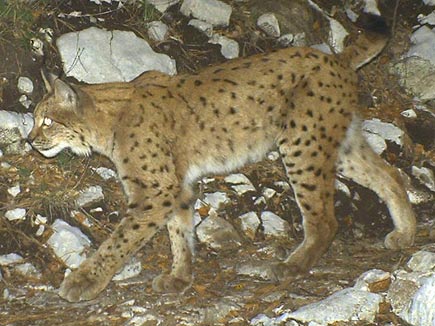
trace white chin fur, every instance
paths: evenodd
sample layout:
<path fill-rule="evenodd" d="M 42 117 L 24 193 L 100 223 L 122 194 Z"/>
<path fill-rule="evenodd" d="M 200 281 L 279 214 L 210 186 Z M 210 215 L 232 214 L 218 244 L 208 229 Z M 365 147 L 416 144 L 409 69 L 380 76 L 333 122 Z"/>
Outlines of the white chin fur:
<path fill-rule="evenodd" d="M 55 156 L 65 148 L 67 147 L 60 145 L 57 146 L 52 148 L 48 150 L 38 150 L 42 155 L 48 158 L 51 158 Z"/>

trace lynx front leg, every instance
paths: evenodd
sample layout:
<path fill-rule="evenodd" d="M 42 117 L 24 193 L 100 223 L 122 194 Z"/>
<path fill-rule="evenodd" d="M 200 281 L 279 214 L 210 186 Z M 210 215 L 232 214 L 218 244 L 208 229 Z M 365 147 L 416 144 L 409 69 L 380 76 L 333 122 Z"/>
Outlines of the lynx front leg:
<path fill-rule="evenodd" d="M 110 238 L 103 242 L 95 254 L 80 265 L 80 267 L 67 276 L 61 285 L 59 295 L 70 302 L 74 302 L 93 299 L 106 287 L 115 273 L 123 266 L 127 259 L 155 234 L 158 229 L 166 223 L 167 217 L 172 211 L 172 203 L 169 196 L 161 200 L 158 198 L 151 204 L 147 203 L 140 207 L 132 207 L 139 204 L 131 203 L 130 208 L 127 214 L 113 233 Z"/>

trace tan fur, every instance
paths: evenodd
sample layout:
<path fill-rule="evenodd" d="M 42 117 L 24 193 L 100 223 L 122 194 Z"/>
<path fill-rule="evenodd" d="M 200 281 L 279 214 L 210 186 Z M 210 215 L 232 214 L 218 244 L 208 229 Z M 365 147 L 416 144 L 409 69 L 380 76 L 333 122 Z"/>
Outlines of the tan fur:
<path fill-rule="evenodd" d="M 100 247 L 97 252 L 64 280 L 59 294 L 68 301 L 90 300 L 104 289 L 115 272 L 162 226 L 168 225 L 174 258 L 171 272 L 154 279 L 153 288 L 157 291 L 182 291 L 191 284 L 192 198 L 191 184 L 201 176 L 210 173 L 225 173 L 262 159 L 266 152 L 277 146 L 303 216 L 305 239 L 286 261 L 273 266 L 278 280 L 290 274 L 307 272 L 328 248 L 337 230 L 333 200 L 336 169 L 344 175 L 376 191 L 389 207 L 396 228 L 386 238 L 385 246 L 395 249 L 411 245 L 414 239 L 415 219 L 396 171 L 375 155 L 362 137 L 357 116 L 357 76 L 350 66 L 357 67 L 362 58 L 358 48 L 349 48 L 341 58 L 327 55 L 310 48 L 289 48 L 267 54 L 238 59 L 216 66 L 206 68 L 196 75 L 182 75 L 171 77 L 155 72 L 145 74 L 133 82 L 83 86 L 72 86 L 52 77 L 46 88 L 53 90 L 39 104 L 35 111 L 35 125 L 29 138 L 32 145 L 44 155 L 51 156 L 68 147 L 78 154 L 89 155 L 93 150 L 109 157 L 115 164 L 128 200 L 128 211 L 117 229 Z"/>

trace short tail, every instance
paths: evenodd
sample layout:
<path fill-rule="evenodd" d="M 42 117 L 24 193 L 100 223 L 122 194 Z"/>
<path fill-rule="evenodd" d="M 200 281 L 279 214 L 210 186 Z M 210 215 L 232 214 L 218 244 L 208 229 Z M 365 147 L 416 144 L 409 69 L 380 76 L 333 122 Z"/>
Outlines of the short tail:
<path fill-rule="evenodd" d="M 390 37 L 390 30 L 383 17 L 366 13 L 362 13 L 359 17 L 356 23 L 357 27 L 360 29 L 358 34 L 354 40 L 350 40 L 350 45 L 344 49 L 344 51 L 338 55 L 344 60 L 347 61 L 352 69 L 356 70 L 372 60 L 384 49 Z"/>

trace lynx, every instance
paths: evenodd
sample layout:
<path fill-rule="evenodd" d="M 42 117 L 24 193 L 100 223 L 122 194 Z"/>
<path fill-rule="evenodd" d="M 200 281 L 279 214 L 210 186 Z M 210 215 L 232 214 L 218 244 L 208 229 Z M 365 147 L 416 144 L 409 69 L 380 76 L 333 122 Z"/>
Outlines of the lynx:
<path fill-rule="evenodd" d="M 259 161 L 272 148 L 277 148 L 303 217 L 304 240 L 285 261 L 274 263 L 272 270 L 277 280 L 308 271 L 331 244 L 337 229 L 333 203 L 335 175 L 339 173 L 376 192 L 387 205 L 394 223 L 394 229 L 385 239 L 386 248 L 397 249 L 412 245 L 416 228 L 415 218 L 397 170 L 387 164 L 372 151 L 362 136 L 358 114 L 358 91 L 356 70 L 380 52 L 388 39 L 387 29 L 381 18 L 369 17 L 371 28 L 360 33 L 354 42 L 339 55 L 328 55 L 311 48 L 288 48 L 234 60 L 215 66 L 208 67 L 196 74 L 171 77 L 157 72 L 146 73 L 132 82 L 95 85 L 72 85 L 52 76 L 44 77 L 47 93 L 37 106 L 34 113 L 35 124 L 28 139 L 31 145 L 46 157 L 52 157 L 67 148 L 79 155 L 90 155 L 93 151 L 108 156 L 115 165 L 127 199 L 128 208 L 122 220 L 113 233 L 90 258 L 65 278 L 60 288 L 59 295 L 70 302 L 93 299 L 107 286 L 115 272 L 165 224 L 169 232 L 173 260 L 171 270 L 155 278 L 152 284 L 153 290 L 161 292 L 181 292 L 190 286 L 192 279 L 192 245 L 193 233 L 192 218 L 193 182 L 205 174 L 227 173 L 248 163 Z"/>

